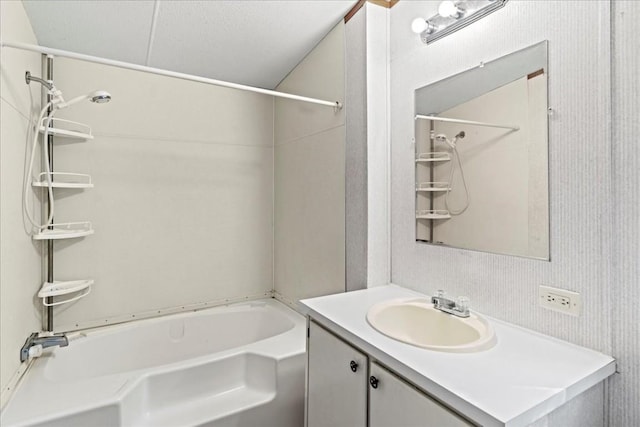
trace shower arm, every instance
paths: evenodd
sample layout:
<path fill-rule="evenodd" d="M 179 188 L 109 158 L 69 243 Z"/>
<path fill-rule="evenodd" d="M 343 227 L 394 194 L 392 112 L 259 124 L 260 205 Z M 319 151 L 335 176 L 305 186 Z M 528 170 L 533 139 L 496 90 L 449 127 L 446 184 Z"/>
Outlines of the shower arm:
<path fill-rule="evenodd" d="M 54 86 L 52 82 L 47 81 L 41 78 L 37 77 L 31 75 L 30 71 L 26 71 L 25 74 L 25 80 L 27 84 L 29 84 L 33 81 L 37 82 L 41 84 L 47 88 L 50 91 L 54 90 Z"/>

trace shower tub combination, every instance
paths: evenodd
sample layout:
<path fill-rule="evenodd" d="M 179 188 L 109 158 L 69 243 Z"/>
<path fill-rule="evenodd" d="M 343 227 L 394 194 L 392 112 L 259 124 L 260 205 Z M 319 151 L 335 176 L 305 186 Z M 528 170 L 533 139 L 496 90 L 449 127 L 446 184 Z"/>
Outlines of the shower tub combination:
<path fill-rule="evenodd" d="M 273 299 L 265 299 L 103 328 L 98 330 L 69 334 L 70 345 L 45 354 L 36 360 L 2 413 L 1 426 L 231 426 L 298 427 L 303 425 L 306 322 L 302 316 Z"/>

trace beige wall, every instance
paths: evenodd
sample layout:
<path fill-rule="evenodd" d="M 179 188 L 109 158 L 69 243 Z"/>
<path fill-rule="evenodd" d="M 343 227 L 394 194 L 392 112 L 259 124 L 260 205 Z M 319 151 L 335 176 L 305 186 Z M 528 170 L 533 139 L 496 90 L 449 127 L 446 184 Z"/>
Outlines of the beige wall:
<path fill-rule="evenodd" d="M 334 112 L 331 108 L 278 99 L 275 104 L 275 247 L 275 290 L 279 298 L 294 306 L 299 299 L 345 291 L 345 111 Z M 330 100 L 344 101 L 344 25 L 341 21 L 278 86 L 277 90 Z"/>
<path fill-rule="evenodd" d="M 30 229 L 23 220 L 22 209 L 22 191 L 26 146 L 30 128 L 29 118 L 40 109 L 40 88 L 39 84 L 25 85 L 24 74 L 27 69 L 39 76 L 41 67 L 40 55 L 2 47 L 0 63 L 1 76 L 0 89 L 0 195 L 0 325 L 0 385 L 4 394 L 11 378 L 20 367 L 19 350 L 29 333 L 40 330 L 40 306 L 34 303 L 34 296 L 41 285 L 41 245 L 33 242 L 27 233 Z M 21 2 L 16 1 L 0 1 L 0 27 L 2 40 L 29 43 L 37 43 Z M 29 198 L 38 217 L 40 207 L 39 201 Z"/>
<path fill-rule="evenodd" d="M 96 281 L 91 294 L 75 303 L 59 306 L 55 311 L 55 330 L 66 330 L 130 319 L 172 308 L 197 307 L 253 296 L 270 295 L 272 290 L 273 152 L 273 99 L 267 96 L 57 57 L 54 67 L 54 80 L 67 99 L 99 89 L 108 90 L 114 99 L 108 104 L 80 103 L 58 115 L 92 125 L 95 139 L 87 142 L 57 143 L 55 150 L 55 169 L 59 171 L 87 173 L 92 175 L 95 188 L 82 191 L 64 190 L 57 192 L 56 221 L 92 221 L 96 234 L 79 240 L 55 243 L 55 275 L 58 280 L 92 278 Z"/>

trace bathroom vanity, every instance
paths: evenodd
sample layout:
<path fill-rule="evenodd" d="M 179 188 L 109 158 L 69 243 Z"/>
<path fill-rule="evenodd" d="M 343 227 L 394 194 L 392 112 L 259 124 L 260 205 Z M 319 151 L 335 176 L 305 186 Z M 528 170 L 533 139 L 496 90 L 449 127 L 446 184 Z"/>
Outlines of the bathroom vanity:
<path fill-rule="evenodd" d="M 487 317 L 497 339 L 494 346 L 473 352 L 433 351 L 393 339 L 375 330 L 367 321 L 368 311 L 377 304 L 402 298 L 430 298 L 424 295 L 393 285 L 353 292 L 310 299 L 301 301 L 308 313 L 306 427 L 331 426 L 370 427 L 405 426 L 473 426 L 586 425 L 602 425 L 603 397 L 602 381 L 615 372 L 615 360 L 609 356 Z"/>

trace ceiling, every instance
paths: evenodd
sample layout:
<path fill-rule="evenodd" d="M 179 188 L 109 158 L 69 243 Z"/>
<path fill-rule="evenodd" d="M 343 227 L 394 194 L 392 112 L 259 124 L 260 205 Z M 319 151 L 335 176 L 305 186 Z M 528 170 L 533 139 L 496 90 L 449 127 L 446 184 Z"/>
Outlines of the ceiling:
<path fill-rule="evenodd" d="M 353 0 L 213 0 L 206 1 L 174 0 L 22 0 L 40 45 L 59 49 L 259 87 L 273 89 L 343 17 L 357 1 Z"/>

